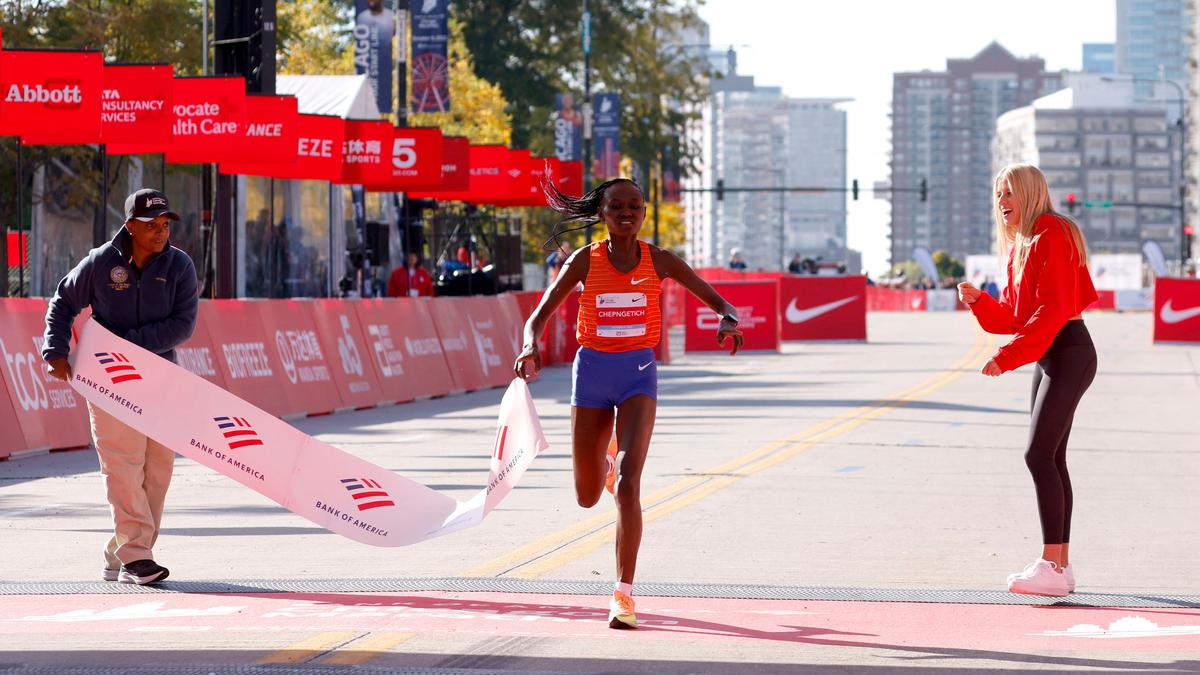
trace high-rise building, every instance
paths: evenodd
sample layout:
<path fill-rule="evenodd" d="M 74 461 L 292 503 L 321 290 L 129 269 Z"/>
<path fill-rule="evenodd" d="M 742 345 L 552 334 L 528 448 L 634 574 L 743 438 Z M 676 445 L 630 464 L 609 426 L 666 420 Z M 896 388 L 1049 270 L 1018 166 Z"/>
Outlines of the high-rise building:
<path fill-rule="evenodd" d="M 1152 80 L 1166 79 L 1184 85 L 1187 78 L 1188 34 L 1194 15 L 1187 0 L 1116 0 L 1117 18 L 1116 63 L 1117 73 L 1144 80 L 1134 84 L 1138 98 L 1150 98 L 1154 96 Z"/>
<path fill-rule="evenodd" d="M 923 246 L 932 251 L 944 250 L 961 259 L 967 255 L 987 252 L 991 249 L 992 171 L 990 148 L 996 117 L 1061 87 L 1061 73 L 1047 72 L 1041 58 L 1018 58 L 994 41 L 970 59 L 948 59 L 947 70 L 895 73 L 892 107 L 892 148 L 891 165 L 892 207 L 891 262 L 895 264 L 909 259 L 915 246 Z M 923 202 L 917 189 L 926 180 L 927 199 Z"/>
<path fill-rule="evenodd" d="M 1106 75 L 1112 75 L 1116 73 L 1115 53 L 1116 47 L 1115 43 L 1084 43 L 1082 47 L 1082 72 Z"/>
<path fill-rule="evenodd" d="M 1052 201 L 1060 211 L 1068 212 L 1068 194 L 1076 198 L 1073 216 L 1085 234 L 1090 251 L 1098 253 L 1139 253 L 1144 240 L 1158 241 L 1170 260 L 1179 250 L 1179 213 L 1175 194 L 1178 183 L 1178 137 L 1163 105 L 1135 102 L 1134 88 L 1130 82 L 1102 82 L 1098 76 L 1068 75 L 1068 87 L 999 116 L 993 150 L 993 170 L 1015 161 L 1038 165 L 1046 177 Z"/>
<path fill-rule="evenodd" d="M 785 199 L 787 225 L 782 254 L 788 261 L 794 253 L 803 257 L 830 258 L 849 263 L 844 254 L 847 242 L 847 194 L 841 190 L 847 186 L 847 112 L 837 106 L 852 100 L 843 98 L 818 99 L 814 98 L 793 98 L 788 101 L 787 176 L 790 186 L 809 187 L 832 187 L 833 191 L 821 193 L 788 193 Z M 847 264 L 848 269 L 858 273 L 858 267 Z"/>

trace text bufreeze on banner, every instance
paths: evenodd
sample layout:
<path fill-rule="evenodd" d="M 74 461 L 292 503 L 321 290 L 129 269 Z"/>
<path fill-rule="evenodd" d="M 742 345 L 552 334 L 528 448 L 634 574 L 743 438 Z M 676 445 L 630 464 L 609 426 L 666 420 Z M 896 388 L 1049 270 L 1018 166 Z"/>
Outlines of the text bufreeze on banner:
<path fill-rule="evenodd" d="M 396 15 L 381 1 L 355 0 L 356 18 L 354 30 L 354 61 L 356 74 L 366 74 L 381 114 L 392 113 L 392 56 L 396 25 Z"/>
<path fill-rule="evenodd" d="M 174 163 L 214 163 L 240 155 L 244 141 L 244 127 L 246 120 L 245 79 L 239 76 L 222 77 L 175 77 L 173 96 L 173 140 L 165 155 L 167 161 Z"/>
<path fill-rule="evenodd" d="M 171 140 L 173 116 L 172 108 L 174 75 L 171 65 L 125 65 L 118 64 L 104 66 L 101 119 L 104 144 L 151 144 L 160 153 Z"/>
<path fill-rule="evenodd" d="M 445 112 L 451 109 L 449 82 L 448 46 L 449 34 L 448 28 L 449 0 L 422 0 L 414 5 L 412 16 L 411 85 L 412 94 L 411 109 L 413 113 L 428 112 Z"/>
<path fill-rule="evenodd" d="M 221 173 L 249 175 L 288 179 L 340 181 L 342 173 L 342 155 L 345 126 L 342 118 L 331 116 L 299 114 L 297 124 L 295 159 L 287 162 L 255 163 L 221 163 L 219 166 Z"/>
<path fill-rule="evenodd" d="M 26 144 L 93 144 L 101 141 L 101 103 L 103 83 L 103 55 L 98 51 L 76 51 L 3 50 L 0 57 L 0 136 L 19 136 Z"/>

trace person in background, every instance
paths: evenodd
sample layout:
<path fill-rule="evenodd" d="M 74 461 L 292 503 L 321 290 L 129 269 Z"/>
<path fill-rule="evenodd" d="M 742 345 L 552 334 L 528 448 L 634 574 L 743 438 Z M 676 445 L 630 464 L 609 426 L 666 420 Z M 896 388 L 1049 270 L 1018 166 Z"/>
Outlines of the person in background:
<path fill-rule="evenodd" d="M 740 248 L 733 248 L 730 253 L 730 257 L 728 265 L 729 269 L 744 270 L 748 267 L 746 263 L 742 258 L 740 252 Z"/>
<path fill-rule="evenodd" d="M 787 267 L 787 272 L 794 274 L 800 274 L 802 271 L 802 260 L 799 253 L 794 253 L 793 257 Z"/>
<path fill-rule="evenodd" d="M 433 286 L 432 279 L 428 271 L 421 265 L 418 252 L 408 252 L 406 265 L 395 269 L 389 276 L 387 291 L 387 297 L 433 297 Z"/>

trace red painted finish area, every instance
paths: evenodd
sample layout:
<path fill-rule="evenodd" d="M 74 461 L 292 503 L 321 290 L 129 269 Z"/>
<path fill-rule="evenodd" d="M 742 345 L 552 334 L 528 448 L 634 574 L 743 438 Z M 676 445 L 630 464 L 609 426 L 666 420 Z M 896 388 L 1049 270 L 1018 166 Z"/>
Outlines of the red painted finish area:
<path fill-rule="evenodd" d="M 388 630 L 422 634 L 460 632 L 553 637 L 610 637 L 632 640 L 726 640 L 878 648 L 978 649 L 1040 651 L 1200 652 L 1200 609 L 1137 609 L 863 602 L 732 600 L 638 597 L 639 631 L 610 631 L 606 626 L 606 597 L 486 593 L 274 594 L 156 594 L 8 596 L 3 599 L 0 631 L 10 635 L 58 633 L 170 632 Z"/>

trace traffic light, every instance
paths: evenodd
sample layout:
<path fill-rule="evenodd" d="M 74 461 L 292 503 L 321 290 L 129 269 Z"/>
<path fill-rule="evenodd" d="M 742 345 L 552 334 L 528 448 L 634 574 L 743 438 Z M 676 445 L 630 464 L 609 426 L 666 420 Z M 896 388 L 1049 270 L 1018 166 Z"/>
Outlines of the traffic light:
<path fill-rule="evenodd" d="M 723 179 L 718 179 L 716 183 L 716 195 L 718 201 L 723 201 L 724 197 L 724 183 Z"/>
<path fill-rule="evenodd" d="M 1069 214 L 1074 214 L 1077 205 L 1077 201 L 1076 194 L 1072 192 L 1067 193 L 1065 203 Z"/>
<path fill-rule="evenodd" d="M 928 189 L 927 180 L 923 177 L 920 182 L 919 190 L 920 198 L 921 202 L 926 202 L 928 197 Z"/>
<path fill-rule="evenodd" d="M 852 182 L 851 191 L 853 200 L 857 201 L 859 197 L 859 185 L 857 179 L 853 179 Z"/>

